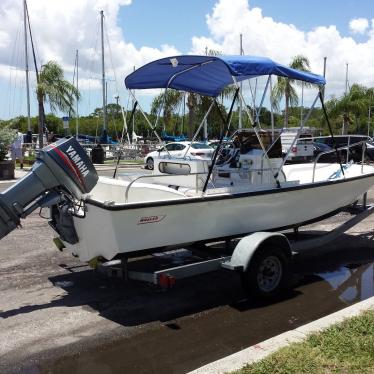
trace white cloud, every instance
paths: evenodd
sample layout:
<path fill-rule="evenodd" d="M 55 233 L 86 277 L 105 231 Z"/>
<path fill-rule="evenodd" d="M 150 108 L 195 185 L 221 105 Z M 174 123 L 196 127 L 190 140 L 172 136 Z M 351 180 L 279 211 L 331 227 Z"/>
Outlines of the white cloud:
<path fill-rule="evenodd" d="M 206 19 L 210 34 L 209 36 L 193 36 L 192 41 L 192 53 L 202 53 L 206 47 L 219 50 L 226 54 L 239 54 L 239 34 L 243 33 L 243 47 L 245 54 L 253 55 L 266 56 L 284 64 L 289 64 L 292 58 L 301 53 L 309 58 L 312 72 L 321 74 L 323 70 L 323 58 L 327 55 L 327 82 L 326 93 L 327 97 L 332 94 L 339 95 L 344 91 L 345 83 L 345 73 L 346 63 L 349 63 L 349 80 L 351 84 L 355 82 L 369 86 L 374 86 L 374 18 L 372 22 L 372 28 L 367 37 L 367 41 L 358 43 L 352 37 L 344 37 L 334 25 L 322 25 L 310 31 L 302 30 L 291 24 L 285 24 L 263 14 L 261 8 L 250 8 L 248 0 L 218 0 L 211 13 L 207 15 Z"/>
<path fill-rule="evenodd" d="M 364 18 L 353 18 L 349 23 L 349 27 L 352 33 L 364 34 L 368 27 L 369 27 L 369 23 L 368 19 Z"/>
<path fill-rule="evenodd" d="M 323 57 L 327 55 L 327 97 L 332 94 L 338 95 L 344 91 L 345 67 L 348 62 L 350 83 L 356 82 L 374 87 L 374 19 L 368 20 L 356 18 L 350 22 L 351 31 L 366 32 L 366 41 L 356 42 L 352 37 L 344 37 L 334 25 L 321 25 L 312 30 L 302 30 L 291 24 L 285 24 L 263 13 L 260 8 L 250 8 L 248 0 L 218 0 L 206 20 L 209 31 L 208 35 L 198 35 L 190 37 L 192 44 L 189 53 L 203 54 L 206 47 L 229 54 L 239 54 L 239 33 L 243 34 L 244 50 L 246 54 L 267 56 L 287 65 L 294 55 L 303 54 L 309 58 L 313 72 L 322 73 L 323 65 Z M 131 6 L 131 0 L 66 0 L 62 2 L 54 0 L 28 0 L 31 24 L 38 57 L 39 64 L 54 59 L 62 64 L 68 77 L 71 78 L 74 67 L 75 50 L 79 49 L 80 73 L 80 88 L 85 91 L 83 95 L 90 90 L 100 88 L 100 62 L 99 10 L 104 9 L 106 28 L 110 42 L 113 64 L 116 70 L 120 94 L 124 93 L 123 78 L 133 70 L 134 66 L 138 67 L 152 60 L 166 56 L 181 53 L 172 45 L 163 45 L 157 48 L 150 46 L 137 47 L 126 36 L 126 28 L 121 30 L 118 20 L 120 6 Z M 10 75 L 16 76 L 15 68 L 23 69 L 24 63 L 23 52 L 22 1 L 0 0 L 0 83 L 6 82 Z M 108 88 L 108 97 L 112 97 L 117 90 L 110 76 L 113 76 L 108 47 L 106 43 L 106 64 L 109 77 Z M 100 105 L 100 93 L 94 103 L 87 104 L 86 112 L 93 111 L 95 105 Z M 1 96 L 6 94 L 7 90 L 0 90 L 0 106 L 3 101 Z M 23 73 L 17 71 L 17 76 L 22 77 Z M 152 92 L 145 91 L 145 95 Z"/>
<path fill-rule="evenodd" d="M 10 42 L 10 38 L 8 34 L 4 31 L 0 30 L 0 48 L 6 48 L 8 47 Z"/>
<path fill-rule="evenodd" d="M 131 0 L 66 0 L 62 3 L 57 1 L 43 0 L 28 0 L 28 6 L 32 30 L 39 63 L 44 63 L 52 59 L 61 63 L 67 72 L 72 72 L 74 67 L 75 51 L 79 49 L 80 67 L 88 73 L 99 73 L 101 68 L 99 24 L 100 20 L 99 10 L 104 10 L 106 32 L 110 41 L 110 47 L 112 54 L 112 59 L 110 59 L 108 45 L 105 40 L 106 59 L 107 72 L 112 73 L 112 63 L 121 75 L 132 71 L 133 66 L 139 66 L 154 58 L 162 57 L 169 54 L 179 54 L 173 46 L 164 45 L 159 48 L 143 47 L 136 49 L 132 43 L 125 40 L 122 29 L 119 27 L 117 17 L 121 6 L 127 6 L 131 4 Z M 0 4 L 0 15 L 2 20 L 0 30 L 0 63 L 10 65 L 14 67 L 23 67 L 24 63 L 23 50 L 22 8 L 21 1 L 7 0 L 2 0 Z M 16 59 L 11 56 L 16 43 L 20 45 Z"/>
<path fill-rule="evenodd" d="M 0 64 L 0 78 L 5 79 L 9 79 L 10 71 L 9 67 L 8 65 Z M 15 76 L 18 75 L 22 75 L 22 79 L 25 79 L 25 71 L 22 69 L 14 68 L 10 70 L 12 71 Z"/>
<path fill-rule="evenodd" d="M 80 91 L 87 90 L 99 90 L 102 88 L 102 84 L 100 80 L 98 79 L 92 79 L 82 78 L 80 79 L 79 80 L 79 89 Z"/>
<path fill-rule="evenodd" d="M 125 96 L 124 77 L 133 70 L 134 66 L 138 67 L 154 59 L 179 53 L 173 46 L 163 45 L 158 48 L 144 46 L 138 49 L 131 42 L 126 40 L 123 30 L 119 27 L 118 18 L 120 6 L 131 6 L 131 0 L 64 0 L 63 2 L 54 0 L 28 0 L 30 19 L 39 67 L 51 59 L 57 61 L 63 66 L 67 79 L 72 79 L 74 69 L 75 51 L 79 49 L 79 73 L 81 90 L 93 90 L 101 88 L 101 55 L 99 26 L 100 28 L 100 10 L 104 10 L 105 22 L 105 28 L 110 44 L 111 55 L 108 44 L 105 39 L 106 59 L 106 70 L 108 77 L 108 98 L 117 90 L 113 81 L 113 68 L 115 69 L 118 82 L 118 90 L 121 97 Z M 0 76 L 1 82 L 5 84 L 10 75 L 14 75 L 15 68 L 24 69 L 23 36 L 23 13 L 21 1 L 3 0 L 0 3 L 0 16 L 1 20 L 0 29 Z M 97 96 L 96 102 L 89 105 L 100 105 L 100 96 L 93 93 L 92 97 Z M 29 67 L 33 69 L 31 50 Z M 95 108 L 87 108 L 88 113 Z"/>

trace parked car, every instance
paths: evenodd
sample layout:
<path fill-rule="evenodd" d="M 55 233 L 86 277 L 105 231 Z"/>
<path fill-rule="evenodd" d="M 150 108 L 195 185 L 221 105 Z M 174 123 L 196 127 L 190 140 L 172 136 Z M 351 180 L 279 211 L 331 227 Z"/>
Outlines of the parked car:
<path fill-rule="evenodd" d="M 368 157 L 371 160 L 369 161 L 374 161 L 374 141 L 370 141 L 366 142 L 366 153 Z"/>
<path fill-rule="evenodd" d="M 314 137 L 314 142 L 319 143 L 325 144 L 334 149 L 336 143 L 336 148 L 344 147 L 350 145 L 348 158 L 353 161 L 358 162 L 362 160 L 362 141 L 366 141 L 366 155 L 365 159 L 372 161 L 374 160 L 374 145 L 371 138 L 367 136 L 363 135 L 334 135 L 335 145 L 332 137 L 328 136 Z M 347 150 L 342 150 L 338 152 L 341 155 L 343 163 L 347 158 Z M 360 143 L 361 144 L 353 145 L 356 143 Z"/>
<path fill-rule="evenodd" d="M 338 148 L 339 147 L 340 147 L 348 145 L 348 143 L 352 145 L 352 144 L 357 143 L 363 141 L 369 141 L 373 140 L 369 137 L 364 135 L 334 135 L 334 137 L 328 136 L 324 136 L 314 137 L 313 139 L 315 142 L 320 143 L 326 144 L 332 147 L 334 146 L 333 137 Z"/>
<path fill-rule="evenodd" d="M 328 152 L 332 150 L 332 147 L 328 146 L 327 144 L 316 142 L 312 142 L 314 149 L 314 156 L 318 155 L 320 153 L 324 152 Z"/>
<path fill-rule="evenodd" d="M 314 151 L 312 136 L 312 131 L 309 127 L 305 127 L 301 129 L 299 127 L 283 128 L 280 136 L 281 140 L 282 151 L 283 157 L 289 152 L 287 160 L 288 163 L 293 162 L 304 162 L 313 159 Z M 294 140 L 296 136 L 300 131 L 299 137 L 293 145 Z"/>
<path fill-rule="evenodd" d="M 312 142 L 314 150 L 314 161 L 320 153 L 327 152 L 331 152 L 324 155 L 321 155 L 319 159 L 318 160 L 319 163 L 326 162 L 337 162 L 337 158 L 336 153 L 333 148 L 324 143 Z"/>
<path fill-rule="evenodd" d="M 314 153 L 315 147 L 314 147 L 312 139 L 308 138 L 302 138 L 297 140 L 296 145 L 292 146 L 287 160 L 289 162 L 304 162 L 312 159 L 314 155 Z M 283 156 L 285 156 L 287 152 L 283 152 Z"/>
<path fill-rule="evenodd" d="M 222 148 L 232 148 L 234 147 L 232 139 L 226 138 L 224 138 L 221 145 Z M 209 141 L 208 145 L 214 149 L 216 149 L 217 148 L 220 141 L 218 140 L 213 140 Z"/>
<path fill-rule="evenodd" d="M 153 170 L 154 166 L 154 159 L 157 158 L 179 157 L 184 157 L 185 153 L 189 158 L 206 159 L 211 159 L 214 149 L 208 145 L 204 143 L 199 142 L 193 143 L 184 141 L 186 142 L 177 142 L 169 143 L 155 151 L 151 152 L 146 155 L 144 159 L 145 167 L 148 169 Z"/>

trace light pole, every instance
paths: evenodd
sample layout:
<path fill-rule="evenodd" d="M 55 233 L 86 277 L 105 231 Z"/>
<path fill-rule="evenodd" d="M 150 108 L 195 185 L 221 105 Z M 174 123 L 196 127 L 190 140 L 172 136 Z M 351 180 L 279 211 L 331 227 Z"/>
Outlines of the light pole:
<path fill-rule="evenodd" d="M 101 9 L 100 13 L 101 25 L 101 52 L 102 74 L 102 83 L 103 117 L 103 129 L 101 138 L 101 142 L 105 144 L 108 143 L 107 124 L 107 112 L 106 103 L 107 105 L 106 98 L 107 96 L 105 72 L 105 62 L 104 57 L 105 59 L 104 46 L 104 13 Z"/>

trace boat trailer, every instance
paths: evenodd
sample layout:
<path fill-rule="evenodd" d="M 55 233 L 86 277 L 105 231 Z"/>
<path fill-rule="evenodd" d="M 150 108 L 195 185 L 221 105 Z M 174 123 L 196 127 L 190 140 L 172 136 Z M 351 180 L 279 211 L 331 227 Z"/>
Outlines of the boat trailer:
<path fill-rule="evenodd" d="M 292 272 L 292 257 L 295 252 L 324 245 L 363 220 L 374 212 L 374 205 L 366 206 L 366 193 L 361 206 L 355 205 L 356 214 L 346 222 L 329 233 L 314 239 L 293 242 L 282 232 L 256 232 L 240 238 L 229 238 L 238 240 L 234 249 L 212 257 L 210 248 L 200 245 L 199 254 L 194 262 L 150 271 L 131 270 L 132 261 L 125 257 L 100 264 L 97 267 L 108 274 L 120 276 L 126 279 L 141 280 L 168 288 L 174 285 L 176 280 L 221 269 L 231 270 L 241 274 L 244 287 L 253 295 L 263 297 L 271 297 L 288 287 Z M 98 176 L 87 155 L 74 138 L 65 138 L 51 144 L 39 151 L 37 161 L 33 166 L 32 171 L 0 195 L 0 239 L 19 226 L 21 218 L 25 218 L 38 208 L 50 207 L 52 218 L 49 222 L 63 241 L 73 244 L 79 240 L 72 221 L 71 211 L 79 214 L 80 209 L 79 203 L 96 185 Z M 226 249 L 231 248 L 227 239 Z M 196 248 L 192 247 L 192 253 L 196 253 Z"/>
<path fill-rule="evenodd" d="M 256 232 L 240 238 L 232 238 L 225 241 L 225 253 L 212 258 L 210 245 L 203 244 L 182 249 L 152 254 L 158 258 L 178 256 L 188 253 L 188 263 L 165 267 L 148 271 L 132 269 L 132 263 L 146 261 L 148 258 L 123 258 L 96 264 L 96 270 L 105 276 L 145 282 L 167 289 L 175 286 L 177 280 L 224 269 L 234 271 L 240 274 L 244 288 L 255 297 L 267 298 L 275 296 L 288 287 L 292 278 L 292 262 L 293 256 L 301 252 L 320 247 L 327 244 L 365 219 L 374 212 L 374 204 L 366 205 L 367 193 L 362 198 L 362 204 L 356 204 L 346 209 L 353 216 L 329 232 L 309 239 L 298 239 L 298 228 L 294 228 L 294 239 L 287 238 L 289 233 L 273 232 Z M 235 244 L 231 254 L 226 254 Z"/>

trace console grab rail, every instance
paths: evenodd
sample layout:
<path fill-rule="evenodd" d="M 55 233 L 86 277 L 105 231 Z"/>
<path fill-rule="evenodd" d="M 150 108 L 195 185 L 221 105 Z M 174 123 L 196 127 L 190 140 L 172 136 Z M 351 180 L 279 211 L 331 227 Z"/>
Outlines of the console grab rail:
<path fill-rule="evenodd" d="M 363 173 L 364 158 L 366 150 L 366 141 L 362 141 L 350 144 L 346 146 L 341 147 L 337 148 L 337 152 L 338 151 L 345 150 L 347 150 L 347 155 L 349 151 L 349 148 L 351 148 L 355 146 L 362 145 L 361 169 L 361 173 Z M 336 152 L 336 150 L 332 148 L 332 150 L 322 152 L 318 154 L 314 161 L 312 177 L 312 183 L 314 182 L 315 178 L 315 173 L 316 165 L 318 161 L 322 156 L 327 154 Z M 348 162 L 348 155 L 347 156 L 347 164 Z"/>
<path fill-rule="evenodd" d="M 132 186 L 136 182 L 140 179 L 156 178 L 163 177 L 168 177 L 175 176 L 173 177 L 184 176 L 192 175 L 196 176 L 196 183 L 195 188 L 197 193 L 199 190 L 198 185 L 199 177 L 200 177 L 207 174 L 207 172 L 199 172 L 201 173 L 197 173 L 175 174 L 161 174 L 153 175 L 155 174 L 146 175 L 142 175 L 137 177 L 130 182 L 126 188 L 125 193 L 125 202 L 128 203 L 128 197 L 129 191 Z M 260 172 L 262 173 L 266 171 L 271 171 L 271 169 L 269 168 L 256 169 L 258 168 L 254 169 L 250 169 L 245 172 L 255 172 L 259 173 Z M 239 174 L 243 172 L 243 170 L 232 170 L 228 171 L 231 173 L 235 173 Z M 217 167 L 216 169 L 215 167 L 215 172 L 221 172 L 226 170 L 221 170 Z M 283 171 L 282 172 L 282 173 L 285 179 L 286 179 L 286 177 Z"/>
<path fill-rule="evenodd" d="M 198 181 L 199 175 L 203 175 L 208 173 L 207 172 L 204 172 L 200 173 L 196 173 L 176 174 L 167 174 L 153 175 L 155 174 L 147 175 L 142 175 L 137 177 L 130 182 L 126 188 L 125 195 L 125 203 L 128 203 L 128 194 L 131 187 L 134 183 L 140 179 L 155 178 L 161 177 L 182 176 L 195 175 L 196 177 L 196 193 L 198 190 Z"/>

